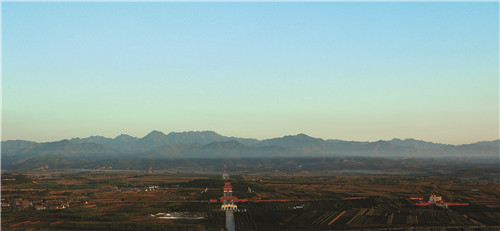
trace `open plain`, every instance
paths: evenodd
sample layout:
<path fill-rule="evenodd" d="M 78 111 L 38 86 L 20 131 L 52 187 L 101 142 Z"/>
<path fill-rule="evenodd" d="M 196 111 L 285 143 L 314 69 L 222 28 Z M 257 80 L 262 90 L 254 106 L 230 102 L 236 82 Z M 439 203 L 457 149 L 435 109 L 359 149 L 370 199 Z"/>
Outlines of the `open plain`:
<path fill-rule="evenodd" d="M 498 230 L 500 226 L 500 203 L 497 172 L 484 170 L 475 172 L 476 177 L 468 171 L 468 178 L 457 174 L 424 174 L 361 172 L 313 172 L 301 170 L 287 171 L 250 171 L 232 172 L 230 179 L 222 179 L 221 173 L 211 172 L 202 174 L 161 171 L 150 172 L 135 170 L 70 170 L 64 171 L 6 172 L 2 173 L 2 230 L 225 230 L 225 215 L 221 208 L 222 187 L 225 181 L 233 185 L 233 195 L 239 199 L 234 215 L 235 230 L 361 230 L 365 229 L 386 230 Z M 427 201 L 431 193 L 441 196 L 451 206 L 444 206 L 439 204 L 417 205 L 411 198 L 422 198 Z M 184 214 L 176 219 L 158 219 L 161 214 Z M 200 219 L 187 219 L 193 216 Z"/>

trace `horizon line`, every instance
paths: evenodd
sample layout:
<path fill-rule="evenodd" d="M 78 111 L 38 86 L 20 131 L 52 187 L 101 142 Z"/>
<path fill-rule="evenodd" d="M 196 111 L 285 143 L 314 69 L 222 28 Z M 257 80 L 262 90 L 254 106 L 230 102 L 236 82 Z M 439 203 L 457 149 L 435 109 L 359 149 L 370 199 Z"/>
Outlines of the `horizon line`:
<path fill-rule="evenodd" d="M 75 139 L 83 139 L 93 137 L 101 137 L 110 139 L 114 139 L 121 135 L 125 135 L 133 137 L 138 139 L 142 139 L 153 132 L 159 132 L 165 135 L 168 135 L 174 133 L 186 133 L 193 132 L 197 133 L 206 132 L 213 132 L 217 134 L 228 138 L 249 139 L 253 139 L 259 141 L 261 141 L 278 138 L 283 138 L 288 136 L 292 136 L 305 135 L 312 138 L 320 139 L 326 141 L 331 140 L 335 140 L 351 142 L 368 142 L 370 143 L 382 141 L 389 141 L 397 139 L 400 140 L 412 140 L 421 141 L 439 144 L 450 145 L 463 145 L 472 144 L 480 142 L 496 141 L 500 141 L 500 137 L 495 139 L 489 140 L 479 140 L 474 142 L 457 144 L 442 143 L 433 141 L 418 139 L 411 137 L 404 138 L 394 137 L 390 139 L 379 139 L 370 141 L 366 140 L 347 140 L 340 138 L 331 138 L 315 137 L 302 132 L 295 134 L 289 134 L 281 136 L 262 139 L 247 137 L 228 136 L 224 135 L 212 130 L 201 130 L 179 131 L 171 131 L 167 133 L 155 129 L 149 132 L 145 135 L 143 137 L 135 136 L 124 133 L 111 137 L 100 135 L 94 135 L 79 137 L 64 138 L 59 140 L 45 141 L 41 141 L 22 139 L 15 139 L 1 140 L 1 142 L 12 141 L 29 141 L 39 143 L 59 142 L 59 141 Z"/>

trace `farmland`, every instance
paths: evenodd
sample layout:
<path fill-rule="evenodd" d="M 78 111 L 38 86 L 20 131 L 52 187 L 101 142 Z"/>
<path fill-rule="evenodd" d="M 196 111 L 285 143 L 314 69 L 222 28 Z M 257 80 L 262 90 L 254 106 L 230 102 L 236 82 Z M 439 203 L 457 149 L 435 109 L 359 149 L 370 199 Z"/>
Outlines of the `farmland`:
<path fill-rule="evenodd" d="M 338 230 L 381 229 L 388 228 L 404 230 L 497 230 L 500 226 L 500 211 L 499 184 L 494 179 L 476 180 L 456 175 L 406 174 L 316 173 L 298 171 L 293 173 L 271 171 L 267 172 L 243 172 L 233 173 L 230 180 L 233 186 L 234 195 L 240 199 L 249 198 L 249 202 L 238 202 L 238 211 L 234 212 L 236 230 Z M 225 214 L 220 209 L 221 203 L 208 201 L 221 197 L 223 181 L 220 174 L 195 174 L 164 172 L 147 173 L 142 171 L 47 171 L 19 173 L 7 172 L 2 173 L 2 230 L 111 230 L 220 230 L 225 228 Z M 469 203 L 469 206 L 452 206 L 445 208 L 434 206 L 415 206 L 409 197 L 428 197 L 433 191 L 447 201 Z M 158 219 L 151 215 L 164 212 L 204 213 L 204 219 L 194 220 L 179 219 L 175 220 Z"/>

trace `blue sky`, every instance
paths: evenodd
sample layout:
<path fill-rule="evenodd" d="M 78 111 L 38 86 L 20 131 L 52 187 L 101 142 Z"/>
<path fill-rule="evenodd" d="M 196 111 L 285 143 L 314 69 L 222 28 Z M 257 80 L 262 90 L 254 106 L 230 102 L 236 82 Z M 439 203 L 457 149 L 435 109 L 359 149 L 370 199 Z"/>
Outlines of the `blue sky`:
<path fill-rule="evenodd" d="M 2 2 L 2 140 L 15 139 L 46 141 L 94 135 L 115 136 L 124 133 L 141 137 L 153 130 L 164 131 L 213 130 L 224 135 L 263 139 L 291 134 L 304 133 L 317 137 L 356 140 L 373 140 L 399 138 L 413 138 L 454 144 L 499 139 L 499 6 L 497 2 L 464 3 L 426 2 L 374 2 L 370 3 L 318 2 L 239 3 L 111 2 L 74 3 L 70 2 Z"/>

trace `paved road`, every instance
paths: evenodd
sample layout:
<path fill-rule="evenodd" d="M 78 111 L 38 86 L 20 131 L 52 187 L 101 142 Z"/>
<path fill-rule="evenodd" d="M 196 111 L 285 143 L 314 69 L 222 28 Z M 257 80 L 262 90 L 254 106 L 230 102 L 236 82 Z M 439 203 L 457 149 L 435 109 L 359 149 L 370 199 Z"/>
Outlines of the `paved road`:
<path fill-rule="evenodd" d="M 235 225 L 233 211 L 226 211 L 226 227 L 227 231 L 235 231 Z"/>

